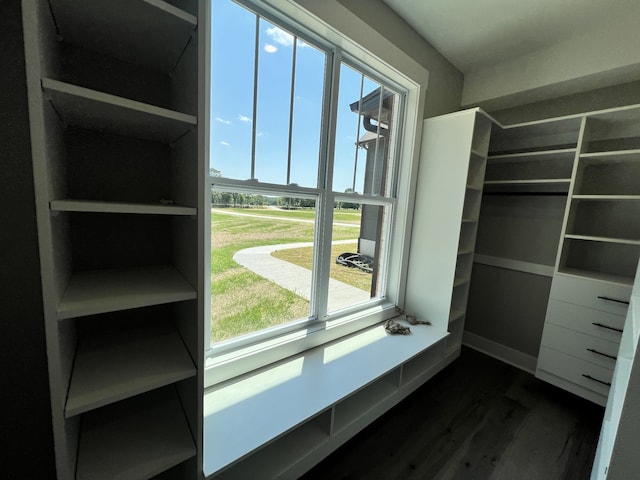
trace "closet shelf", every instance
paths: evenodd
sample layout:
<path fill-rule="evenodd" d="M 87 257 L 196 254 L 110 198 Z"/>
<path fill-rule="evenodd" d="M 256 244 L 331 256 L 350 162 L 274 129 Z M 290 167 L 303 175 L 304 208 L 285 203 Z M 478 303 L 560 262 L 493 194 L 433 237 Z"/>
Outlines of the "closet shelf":
<path fill-rule="evenodd" d="M 507 162 L 512 163 L 517 161 L 548 160 L 573 159 L 576 152 L 576 148 L 569 148 L 565 149 L 560 149 L 518 153 L 489 155 L 487 161 L 491 163 L 498 163 Z"/>
<path fill-rule="evenodd" d="M 160 304 L 182 301 L 196 298 L 196 291 L 180 274 L 175 268 L 168 266 L 157 266 L 132 269 L 113 269 L 86 271 L 76 273 L 72 275 L 59 303 L 57 310 L 57 316 L 59 320 L 81 316 L 103 313 Z"/>
<path fill-rule="evenodd" d="M 566 184 L 568 185 L 570 182 L 570 178 L 552 178 L 548 179 L 525 179 L 503 180 L 486 180 L 484 183 L 485 186 L 500 186 L 504 185 L 511 186 L 538 185 Z"/>
<path fill-rule="evenodd" d="M 457 320 L 461 318 L 465 315 L 465 311 L 464 310 L 452 308 L 450 312 L 449 319 L 449 323 L 455 322 Z"/>
<path fill-rule="evenodd" d="M 42 87 L 57 113 L 65 124 L 77 127 L 105 131 L 126 136 L 168 143 L 173 142 L 197 125 L 197 117 L 101 92 L 70 84 L 56 80 L 46 78 L 42 80 Z"/>
<path fill-rule="evenodd" d="M 622 244 L 633 245 L 640 245 L 640 240 L 632 239 L 620 238 L 616 238 L 596 236 L 579 235 L 571 234 L 566 234 L 564 238 L 569 239 L 610 243 Z"/>
<path fill-rule="evenodd" d="M 586 153 L 581 153 L 580 158 L 602 159 L 611 160 L 636 157 L 640 160 L 640 149 L 635 149 L 631 150 L 625 150 L 609 151 Z"/>
<path fill-rule="evenodd" d="M 490 255 L 485 255 L 476 253 L 474 257 L 474 263 L 495 267 L 507 269 L 540 276 L 553 277 L 554 269 L 554 265 L 549 265 L 524 261 L 515 259 Z"/>
<path fill-rule="evenodd" d="M 560 265 L 558 271 L 560 273 L 571 276 L 582 278 L 586 278 L 600 280 L 607 282 L 615 283 L 628 286 L 633 284 L 633 277 L 604 273 L 592 270 L 567 267 Z"/>
<path fill-rule="evenodd" d="M 469 281 L 469 278 L 465 276 L 463 277 L 456 277 L 454 280 L 453 286 L 454 288 L 465 284 Z"/>
<path fill-rule="evenodd" d="M 608 195 L 604 194 L 602 195 L 573 195 L 571 199 L 577 200 L 600 201 L 640 201 L 640 195 Z"/>
<path fill-rule="evenodd" d="M 65 409 L 65 417 L 71 417 L 193 376 L 197 373 L 193 362 L 180 336 L 174 328 L 160 326 L 150 329 L 126 331 L 80 341 L 74 362 L 74 366 Z"/>
<path fill-rule="evenodd" d="M 197 208 L 175 205 L 138 203 L 110 202 L 86 200 L 62 199 L 60 200 L 54 200 L 50 202 L 50 210 L 60 212 L 80 212 L 103 213 L 145 214 L 160 215 L 176 215 L 193 216 L 197 214 Z"/>
<path fill-rule="evenodd" d="M 151 478 L 192 457 L 197 453 L 181 404 L 173 387 L 168 387 L 102 408 L 84 415 L 80 435 L 76 479 L 81 480 L 106 480 L 116 478 L 145 479 Z"/>
<path fill-rule="evenodd" d="M 111 0 L 103 2 L 80 2 L 73 0 L 51 0 L 50 5 L 59 33 L 65 42 L 75 44 L 94 51 L 100 52 L 118 59 L 164 73 L 170 73 L 181 56 L 185 47 L 197 25 L 197 17 L 161 0 Z"/>

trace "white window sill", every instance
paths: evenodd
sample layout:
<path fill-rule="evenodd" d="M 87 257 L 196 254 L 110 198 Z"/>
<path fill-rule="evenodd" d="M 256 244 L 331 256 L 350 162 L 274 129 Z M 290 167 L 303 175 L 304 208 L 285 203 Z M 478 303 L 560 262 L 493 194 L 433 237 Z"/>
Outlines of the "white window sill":
<path fill-rule="evenodd" d="M 425 325 L 412 326 L 410 335 L 389 336 L 381 325 L 377 325 L 326 345 L 319 346 L 257 371 L 215 386 L 207 390 L 204 397 L 204 473 L 210 475 L 221 470 L 328 409 L 334 408 L 333 415 L 326 415 L 326 440 L 340 433 L 380 403 L 405 391 L 411 391 L 433 374 L 445 358 L 447 332 Z M 362 389 L 363 395 L 355 394 Z"/>

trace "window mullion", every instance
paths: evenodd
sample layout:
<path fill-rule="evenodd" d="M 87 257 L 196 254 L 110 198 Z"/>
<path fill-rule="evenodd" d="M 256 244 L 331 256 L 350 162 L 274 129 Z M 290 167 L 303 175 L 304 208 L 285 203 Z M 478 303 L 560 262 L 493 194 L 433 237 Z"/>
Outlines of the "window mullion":
<path fill-rule="evenodd" d="M 288 143 L 287 169 L 286 182 L 287 185 L 291 183 L 291 172 L 292 150 L 293 117 L 294 113 L 295 91 L 296 63 L 297 41 L 297 37 L 294 36 L 292 48 L 292 64 L 291 75 L 289 120 Z"/>
<path fill-rule="evenodd" d="M 253 100 L 253 110 L 252 133 L 251 167 L 251 179 L 255 179 L 256 149 L 257 127 L 257 114 L 258 92 L 259 51 L 260 39 L 260 17 L 256 14 L 255 33 L 254 62 Z"/>
<path fill-rule="evenodd" d="M 319 161 L 318 186 L 321 191 L 316 215 L 315 244 L 313 263 L 311 310 L 311 317 L 319 319 L 323 319 L 327 314 L 331 249 L 334 198 L 332 193 L 333 177 L 333 165 L 335 149 L 341 55 L 341 50 L 336 47 L 331 58 L 331 62 L 326 70 L 325 77 L 325 90 L 323 110 L 328 114 L 323 115 L 323 134 L 321 138 L 321 152 Z"/>

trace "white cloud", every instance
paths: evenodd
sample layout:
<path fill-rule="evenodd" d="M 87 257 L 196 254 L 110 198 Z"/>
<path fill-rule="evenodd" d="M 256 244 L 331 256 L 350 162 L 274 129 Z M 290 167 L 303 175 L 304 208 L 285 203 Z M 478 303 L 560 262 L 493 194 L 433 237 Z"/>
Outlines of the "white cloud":
<path fill-rule="evenodd" d="M 227 125 L 230 125 L 232 122 L 228 120 L 219 117 L 215 117 L 215 120 L 220 123 Z"/>
<path fill-rule="evenodd" d="M 268 53 L 274 53 L 278 51 L 278 49 L 276 46 L 267 43 L 266 45 L 265 43 L 264 50 Z"/>
<path fill-rule="evenodd" d="M 266 31 L 273 41 L 275 43 L 282 46 L 289 47 L 293 46 L 294 36 L 287 32 L 275 26 L 266 30 Z M 298 38 L 298 47 L 304 47 L 309 46 Z"/>
<path fill-rule="evenodd" d="M 221 141 L 220 144 L 227 147 L 231 145 L 231 144 L 225 141 Z"/>
<path fill-rule="evenodd" d="M 239 120 L 247 123 L 251 121 L 251 118 L 247 116 L 240 114 L 239 113 L 238 118 Z"/>

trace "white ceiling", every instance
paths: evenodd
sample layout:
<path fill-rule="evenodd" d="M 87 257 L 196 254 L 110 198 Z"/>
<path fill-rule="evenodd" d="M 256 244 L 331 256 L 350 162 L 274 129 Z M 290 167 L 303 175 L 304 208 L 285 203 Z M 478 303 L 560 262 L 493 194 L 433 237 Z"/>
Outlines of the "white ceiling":
<path fill-rule="evenodd" d="M 608 24 L 613 24 L 630 15 L 640 19 L 640 1 L 636 0 L 383 0 L 432 45 L 464 73 L 484 68 L 546 47 Z"/>
<path fill-rule="evenodd" d="M 589 34 L 626 28 L 628 38 L 637 38 L 640 34 L 640 0 L 382 0 L 387 4 L 465 75 L 486 70 L 501 64 L 506 64 L 520 58 L 581 37 L 588 38 Z M 580 55 L 589 56 L 591 52 L 585 47 L 585 52 L 576 52 Z"/>

